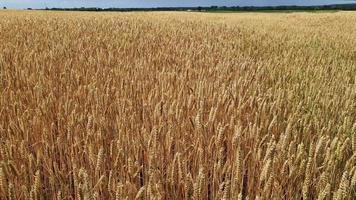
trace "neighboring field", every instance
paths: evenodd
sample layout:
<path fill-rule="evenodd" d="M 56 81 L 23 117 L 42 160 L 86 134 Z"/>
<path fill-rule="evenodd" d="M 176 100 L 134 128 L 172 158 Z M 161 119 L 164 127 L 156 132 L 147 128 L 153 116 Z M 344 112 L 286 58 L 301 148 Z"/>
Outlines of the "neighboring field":
<path fill-rule="evenodd" d="M 356 196 L 356 13 L 261 13 L 220 14 L 204 13 L 94 13 L 1 11 L 0 19 L 0 199 L 119 199 L 266 199 L 318 199 L 353 200 Z"/>

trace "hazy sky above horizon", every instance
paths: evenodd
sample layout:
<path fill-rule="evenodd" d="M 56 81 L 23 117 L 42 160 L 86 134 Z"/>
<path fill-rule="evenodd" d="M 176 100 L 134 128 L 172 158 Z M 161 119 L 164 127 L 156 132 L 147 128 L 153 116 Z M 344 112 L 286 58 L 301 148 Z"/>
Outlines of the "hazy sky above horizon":
<path fill-rule="evenodd" d="M 0 7 L 6 6 L 10 8 L 25 8 L 30 7 L 34 8 L 55 7 L 158 7 L 181 6 L 209 6 L 213 5 L 222 6 L 255 6 L 278 5 L 317 5 L 328 4 L 345 3 L 352 2 L 352 0 L 250 0 L 246 1 L 242 0 L 0 0 Z"/>

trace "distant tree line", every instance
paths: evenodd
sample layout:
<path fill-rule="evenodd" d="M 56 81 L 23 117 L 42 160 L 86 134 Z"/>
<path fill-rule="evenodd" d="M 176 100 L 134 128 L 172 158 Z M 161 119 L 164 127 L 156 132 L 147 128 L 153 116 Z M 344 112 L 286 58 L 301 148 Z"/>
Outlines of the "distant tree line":
<path fill-rule="evenodd" d="M 168 7 L 146 8 L 98 8 L 94 7 L 68 8 L 46 8 L 45 10 L 71 11 L 119 11 L 123 12 L 138 11 L 199 11 L 203 12 L 224 11 L 286 11 L 290 10 L 295 11 L 306 11 L 329 10 L 343 10 L 348 11 L 356 10 L 356 4 L 334 4 L 336 5 L 331 5 L 309 6 L 265 6 L 261 7 L 251 6 L 246 6 L 242 7 L 238 6 L 233 6 L 229 7 L 225 6 L 221 6 L 199 7 Z"/>

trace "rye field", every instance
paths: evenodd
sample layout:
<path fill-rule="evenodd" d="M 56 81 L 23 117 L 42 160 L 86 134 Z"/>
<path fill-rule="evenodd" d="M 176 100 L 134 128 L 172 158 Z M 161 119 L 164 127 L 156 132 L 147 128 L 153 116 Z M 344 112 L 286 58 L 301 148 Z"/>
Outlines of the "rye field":
<path fill-rule="evenodd" d="M 159 12 L 106 13 L 23 11 L 0 11 L 0 200 L 97 200 L 101 199 L 132 200 L 231 200 L 355 200 L 356 195 L 356 12 L 322 13 L 219 13 Z"/>

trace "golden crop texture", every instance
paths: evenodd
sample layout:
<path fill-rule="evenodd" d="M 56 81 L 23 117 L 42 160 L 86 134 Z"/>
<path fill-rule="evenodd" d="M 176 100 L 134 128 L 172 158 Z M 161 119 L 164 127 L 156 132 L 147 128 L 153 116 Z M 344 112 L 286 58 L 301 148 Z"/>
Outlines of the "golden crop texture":
<path fill-rule="evenodd" d="M 258 13 L 221 14 L 178 12 L 134 13 L 105 13 L 25 11 L 0 11 L 0 199 L 62 200 L 139 199 L 189 199 L 200 200 L 241 199 L 354 200 L 356 195 L 356 14 L 351 12 L 325 13 Z"/>

